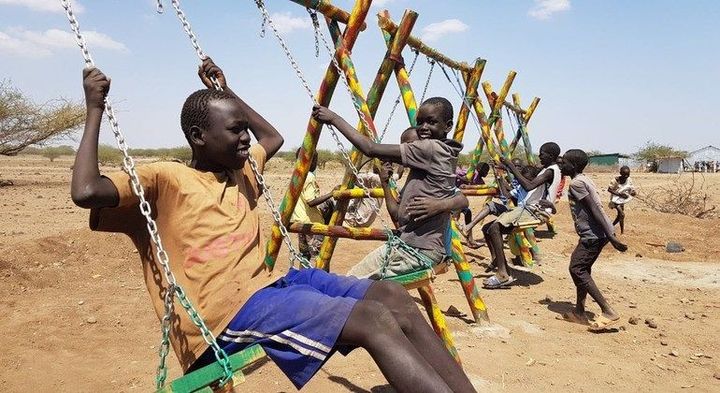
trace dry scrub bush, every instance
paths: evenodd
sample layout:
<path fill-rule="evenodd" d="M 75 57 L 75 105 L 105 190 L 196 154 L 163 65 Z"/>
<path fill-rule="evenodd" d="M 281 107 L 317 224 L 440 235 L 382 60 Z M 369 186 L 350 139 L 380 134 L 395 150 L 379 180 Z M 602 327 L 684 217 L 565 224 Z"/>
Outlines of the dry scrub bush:
<path fill-rule="evenodd" d="M 676 180 L 667 185 L 657 187 L 650 191 L 638 196 L 637 199 L 641 201 L 650 208 L 656 211 L 666 213 L 680 214 L 700 218 L 714 218 L 719 216 L 716 206 L 712 204 L 704 182 L 704 176 L 699 184 L 696 181 L 694 173 L 691 173 L 690 179 L 682 179 L 683 175 L 679 175 Z"/>

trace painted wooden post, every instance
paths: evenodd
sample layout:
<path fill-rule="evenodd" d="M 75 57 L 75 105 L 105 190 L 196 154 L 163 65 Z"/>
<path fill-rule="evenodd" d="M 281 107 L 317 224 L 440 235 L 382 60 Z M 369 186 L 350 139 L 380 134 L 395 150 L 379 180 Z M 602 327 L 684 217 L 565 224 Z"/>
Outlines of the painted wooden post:
<path fill-rule="evenodd" d="M 513 236 L 509 237 L 510 248 L 512 253 L 520 258 L 525 267 L 534 265 L 533 252 L 537 255 L 539 250 L 534 234 L 534 230 L 530 228 L 521 229 L 517 229 L 513 231 Z M 505 104 L 505 98 L 509 90 L 509 85 L 506 81 L 498 97 L 494 97 L 492 86 L 489 82 L 483 82 L 483 89 L 489 101 L 493 103 L 493 109 L 497 108 L 500 119 L 502 118 L 500 111 Z M 510 158 L 510 151 L 501 124 L 500 127 L 495 129 L 495 134 L 500 146 L 503 157 Z M 519 96 L 515 96 L 517 100 L 519 101 Z M 521 126 L 520 132 L 523 127 Z"/>
<path fill-rule="evenodd" d="M 472 72 L 472 67 L 465 63 L 455 61 L 444 55 L 435 49 L 430 47 L 425 44 L 418 38 L 411 35 L 407 41 L 408 46 L 417 50 L 421 53 L 430 58 L 449 67 L 465 72 Z M 380 14 L 378 16 L 379 20 L 379 24 L 382 30 L 386 30 L 392 34 L 396 33 L 398 26 L 387 16 Z"/>
<path fill-rule="evenodd" d="M 388 240 L 388 235 L 384 229 L 372 228 L 360 228 L 331 225 L 326 225 L 318 223 L 302 223 L 292 222 L 288 228 L 291 232 L 296 233 L 322 235 L 327 237 L 342 238 L 346 238 L 358 240 Z"/>
<path fill-rule="evenodd" d="M 309 121 L 300 151 L 299 158 L 296 162 L 288 189 L 279 207 L 280 216 L 284 225 L 288 224 L 291 216 L 303 187 L 309 169 L 311 158 L 316 153 L 316 148 L 322 125 L 311 117 Z M 348 51 L 353 48 L 361 27 L 370 5 L 370 0 L 358 0 L 348 20 L 348 24 L 343 37 L 343 45 Z M 324 106 L 328 106 L 338 81 L 339 75 L 333 63 L 328 66 L 323 80 L 316 96 L 317 101 Z M 268 241 L 266 248 L 265 264 L 269 270 L 273 270 L 283 239 L 277 224 L 273 224 L 271 231 L 271 237 Z"/>
<path fill-rule="evenodd" d="M 463 141 L 468 118 L 475 101 L 478 100 L 478 94 L 477 89 L 487 60 L 477 58 L 473 68 L 469 75 L 466 86 L 466 92 L 459 111 L 455 130 L 453 135 L 453 139 L 459 142 Z"/>
<path fill-rule="evenodd" d="M 361 121 L 358 130 L 374 140 L 378 138 L 373 119 L 375 113 L 371 111 L 356 75 L 349 51 L 338 45 L 337 49 L 341 66 L 348 79 L 355 103 L 360 108 L 365 122 Z M 387 77 L 377 77 L 368 97 L 372 99 L 371 104 L 376 111 L 391 72 L 394 68 L 390 62 L 383 69 L 384 60 L 380 71 L 387 73 Z M 329 271 L 329 264 L 338 240 L 327 236 L 323 241 L 316 263 L 316 267 Z M 348 205 L 348 201 L 340 200 L 330 219 L 330 225 L 342 225 Z M 417 17 L 415 12 L 407 12 L 404 17 L 405 24 L 409 24 L 411 28 L 403 28 L 402 33 L 406 32 L 407 36 L 398 38 L 406 39 Z M 351 188 L 354 184 L 354 174 L 348 170 L 339 189 Z M 358 150 L 353 148 L 350 157 L 353 163 L 357 167 L 363 156 Z M 338 40 L 339 29 L 336 22 L 328 22 L 334 40 Z M 366 130 L 365 123 L 369 125 L 371 130 Z M 400 45 L 398 50 L 403 50 Z"/>
<path fill-rule="evenodd" d="M 480 296 L 470 266 L 464 253 L 463 247 L 461 243 L 460 233 L 454 220 L 451 220 L 451 244 L 452 250 L 451 257 L 463 290 L 474 318 L 475 322 L 480 322 L 480 320 L 489 321 L 489 318 L 486 305 Z"/>

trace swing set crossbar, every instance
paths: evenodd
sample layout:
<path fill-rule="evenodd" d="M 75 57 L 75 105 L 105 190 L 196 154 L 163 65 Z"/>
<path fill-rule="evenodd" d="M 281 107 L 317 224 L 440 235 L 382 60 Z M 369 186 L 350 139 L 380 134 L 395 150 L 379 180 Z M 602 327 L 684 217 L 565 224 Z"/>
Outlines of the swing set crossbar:
<path fill-rule="evenodd" d="M 410 35 L 407 40 L 408 46 L 439 63 L 443 64 L 448 67 L 461 71 L 466 72 L 472 71 L 473 67 L 464 62 L 459 62 L 452 59 L 426 44 L 420 39 L 414 36 Z M 387 16 L 381 13 L 378 16 L 378 23 L 381 29 L 389 32 L 394 35 L 398 29 L 398 25 Z"/>
<path fill-rule="evenodd" d="M 316 11 L 333 20 L 347 25 L 350 19 L 350 13 L 334 5 L 329 0 L 289 0 L 297 4 Z M 359 28 L 363 32 L 367 27 L 366 23 L 363 22 Z"/>

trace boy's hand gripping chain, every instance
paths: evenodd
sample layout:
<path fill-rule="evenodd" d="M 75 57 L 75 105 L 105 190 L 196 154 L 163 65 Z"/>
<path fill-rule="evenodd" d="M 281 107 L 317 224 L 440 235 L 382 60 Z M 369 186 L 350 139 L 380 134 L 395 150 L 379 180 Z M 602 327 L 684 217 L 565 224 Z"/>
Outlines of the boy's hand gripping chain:
<path fill-rule="evenodd" d="M 181 286 L 177 283 L 174 275 L 170 269 L 168 255 L 163 247 L 156 223 L 151 216 L 151 204 L 146 200 L 143 187 L 136 172 L 134 160 L 129 154 L 127 145 L 111 105 L 106 97 L 104 110 L 119 148 L 123 155 L 123 167 L 130 177 L 133 192 L 140 200 L 139 208 L 146 220 L 148 232 L 156 249 L 156 255 L 161 266 L 168 286 L 165 296 L 165 314 L 162 320 L 162 341 L 159 349 L 160 363 L 157 370 L 156 385 L 158 389 L 163 386 L 167 377 L 166 358 L 169 352 L 169 338 L 171 317 L 174 309 L 173 296 L 177 296 L 180 303 L 189 315 L 191 320 L 200 330 L 205 343 L 212 348 L 219 363 L 223 368 L 225 376 L 219 383 L 223 385 L 232 379 L 233 374 L 227 354 L 219 347 L 215 338 L 189 300 Z M 77 43 L 81 50 L 85 61 L 86 67 L 91 68 L 95 66 L 87 47 L 86 42 L 79 29 L 79 25 L 75 17 L 69 0 L 59 0 L 65 11 Z"/>

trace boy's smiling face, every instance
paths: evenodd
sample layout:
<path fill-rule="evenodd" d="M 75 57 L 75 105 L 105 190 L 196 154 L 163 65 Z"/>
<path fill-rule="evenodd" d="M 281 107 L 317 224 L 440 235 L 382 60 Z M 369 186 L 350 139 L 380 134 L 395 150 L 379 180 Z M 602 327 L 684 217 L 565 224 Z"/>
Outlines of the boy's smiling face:
<path fill-rule="evenodd" d="M 418 110 L 417 115 L 417 132 L 420 139 L 444 139 L 452 125 L 452 119 L 444 119 L 441 105 L 431 104 L 422 104 Z"/>
<path fill-rule="evenodd" d="M 206 160 L 214 162 L 223 168 L 235 170 L 241 168 L 248 158 L 251 139 L 249 133 L 249 126 L 247 117 L 237 101 L 232 99 L 217 99 L 208 103 L 208 126 L 204 129 L 199 129 L 199 139 L 196 143 L 198 154 L 203 156 Z"/>

